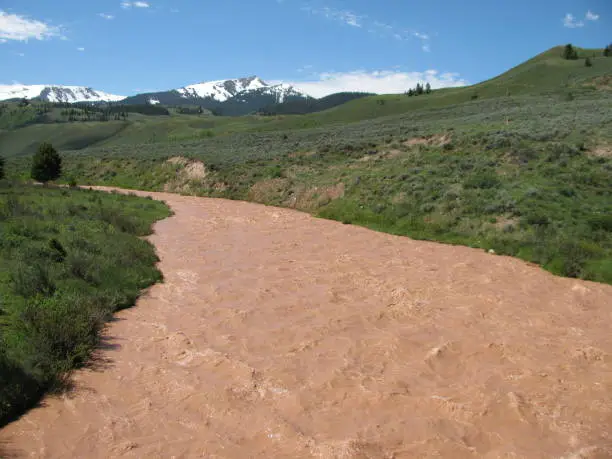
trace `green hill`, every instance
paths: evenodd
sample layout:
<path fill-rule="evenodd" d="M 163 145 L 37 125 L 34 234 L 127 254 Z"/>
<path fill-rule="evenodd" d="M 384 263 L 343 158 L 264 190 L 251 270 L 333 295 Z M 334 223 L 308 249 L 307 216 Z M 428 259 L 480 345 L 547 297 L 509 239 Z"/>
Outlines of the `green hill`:
<path fill-rule="evenodd" d="M 430 94 L 413 97 L 402 95 L 386 95 L 363 97 L 321 112 L 302 115 L 228 117 L 158 116 L 131 116 L 127 122 L 102 123 L 35 124 L 17 129 L 10 128 L 17 123 L 34 122 L 38 116 L 32 108 L 0 112 L 0 136 L 0 150 L 7 156 L 31 154 L 36 144 L 49 140 L 62 150 L 82 149 L 87 147 L 197 140 L 214 136 L 243 132 L 278 131 L 321 127 L 339 123 L 348 123 L 387 116 L 399 115 L 420 110 L 438 109 L 488 99 L 504 99 L 528 96 L 534 97 L 580 95 L 595 91 L 612 89 L 612 83 L 604 78 L 612 73 L 612 58 L 603 58 L 603 49 L 588 49 L 576 48 L 580 60 L 566 60 L 562 58 L 563 46 L 550 49 L 492 79 L 467 87 L 436 90 Z M 585 67 L 584 57 L 591 57 L 593 67 Z"/>

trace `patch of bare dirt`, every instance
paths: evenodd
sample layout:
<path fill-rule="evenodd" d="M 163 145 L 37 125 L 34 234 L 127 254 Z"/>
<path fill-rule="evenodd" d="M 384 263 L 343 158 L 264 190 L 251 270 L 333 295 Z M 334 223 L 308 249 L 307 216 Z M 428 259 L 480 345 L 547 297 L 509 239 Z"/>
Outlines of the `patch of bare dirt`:
<path fill-rule="evenodd" d="M 612 156 L 612 145 L 601 145 L 594 148 L 587 153 L 591 156 L 598 157 L 611 158 Z"/>
<path fill-rule="evenodd" d="M 451 143 L 452 139 L 450 134 L 437 134 L 435 135 L 420 137 L 412 138 L 404 142 L 403 141 L 403 145 L 410 147 L 420 145 L 441 147 L 447 144 Z"/>
<path fill-rule="evenodd" d="M 178 155 L 167 160 L 168 164 L 175 166 L 177 170 L 174 178 L 164 184 L 164 191 L 169 192 L 185 193 L 188 194 L 205 180 L 208 175 L 208 172 L 205 166 L 201 161 L 189 159 Z"/>
<path fill-rule="evenodd" d="M 600 90 L 612 90 L 612 75 L 608 74 L 607 75 L 603 75 L 595 78 L 584 85 L 588 86 L 592 86 Z"/>
<path fill-rule="evenodd" d="M 106 330 L 107 349 L 101 350 L 107 368 L 76 372 L 74 393 L 47 397 L 42 405 L 0 431 L 0 444 L 19 457 L 64 458 L 367 458 L 612 458 L 612 381 L 611 286 L 560 278 L 515 259 L 490 255 L 481 250 L 411 240 L 316 218 L 295 211 L 242 202 L 140 192 L 168 202 L 175 215 L 156 224 L 153 236 L 165 282 L 151 288 L 133 308 L 120 312 Z"/>
<path fill-rule="evenodd" d="M 345 187 L 344 183 L 340 183 L 330 186 L 320 186 L 294 189 L 292 194 L 283 204 L 288 207 L 308 211 L 312 211 L 328 204 L 334 200 L 343 197 L 345 192 Z"/>

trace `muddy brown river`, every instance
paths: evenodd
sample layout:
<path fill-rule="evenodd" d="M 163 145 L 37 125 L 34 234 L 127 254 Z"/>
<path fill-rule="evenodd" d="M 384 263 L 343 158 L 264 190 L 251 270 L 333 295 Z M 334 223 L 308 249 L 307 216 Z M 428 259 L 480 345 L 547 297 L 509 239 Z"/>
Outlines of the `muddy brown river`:
<path fill-rule="evenodd" d="M 612 287 L 554 276 L 518 260 L 464 247 L 416 241 L 311 217 L 307 214 L 249 203 L 142 192 L 167 201 L 176 215 L 156 224 L 151 241 L 157 248 L 166 282 L 152 287 L 132 309 L 121 311 L 107 329 L 96 368 L 75 373 L 73 393 L 47 397 L 42 404 L 0 431 L 0 445 L 15 457 L 68 458 L 445 458 L 612 458 Z"/>

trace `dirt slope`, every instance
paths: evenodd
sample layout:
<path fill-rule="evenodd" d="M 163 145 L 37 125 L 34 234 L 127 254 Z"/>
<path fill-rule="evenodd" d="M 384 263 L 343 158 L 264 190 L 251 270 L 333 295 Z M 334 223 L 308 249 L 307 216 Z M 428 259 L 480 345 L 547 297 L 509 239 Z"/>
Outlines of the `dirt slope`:
<path fill-rule="evenodd" d="M 77 373 L 75 393 L 46 400 L 42 406 L 0 431 L 0 443 L 17 456 L 59 458 L 423 458 L 612 458 L 612 287 L 559 278 L 522 262 L 466 248 L 419 242 L 314 218 L 297 212 L 240 202 L 155 194 L 169 203 L 177 215 L 157 224 L 152 241 L 157 246 L 166 283 L 152 288 L 133 309 L 121 312 L 109 327 L 97 369 Z"/>

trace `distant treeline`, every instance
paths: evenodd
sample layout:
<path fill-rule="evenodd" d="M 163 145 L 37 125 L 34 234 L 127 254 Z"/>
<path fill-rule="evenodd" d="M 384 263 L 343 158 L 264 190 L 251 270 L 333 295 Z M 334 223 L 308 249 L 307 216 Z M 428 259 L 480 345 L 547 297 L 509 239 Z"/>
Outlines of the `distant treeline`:
<path fill-rule="evenodd" d="M 319 99 L 311 98 L 306 98 L 288 101 L 267 106 L 259 110 L 259 114 L 271 116 L 273 115 L 292 114 L 306 114 L 316 112 L 323 111 L 356 99 L 374 95 L 370 93 L 360 92 L 340 92 Z"/>

